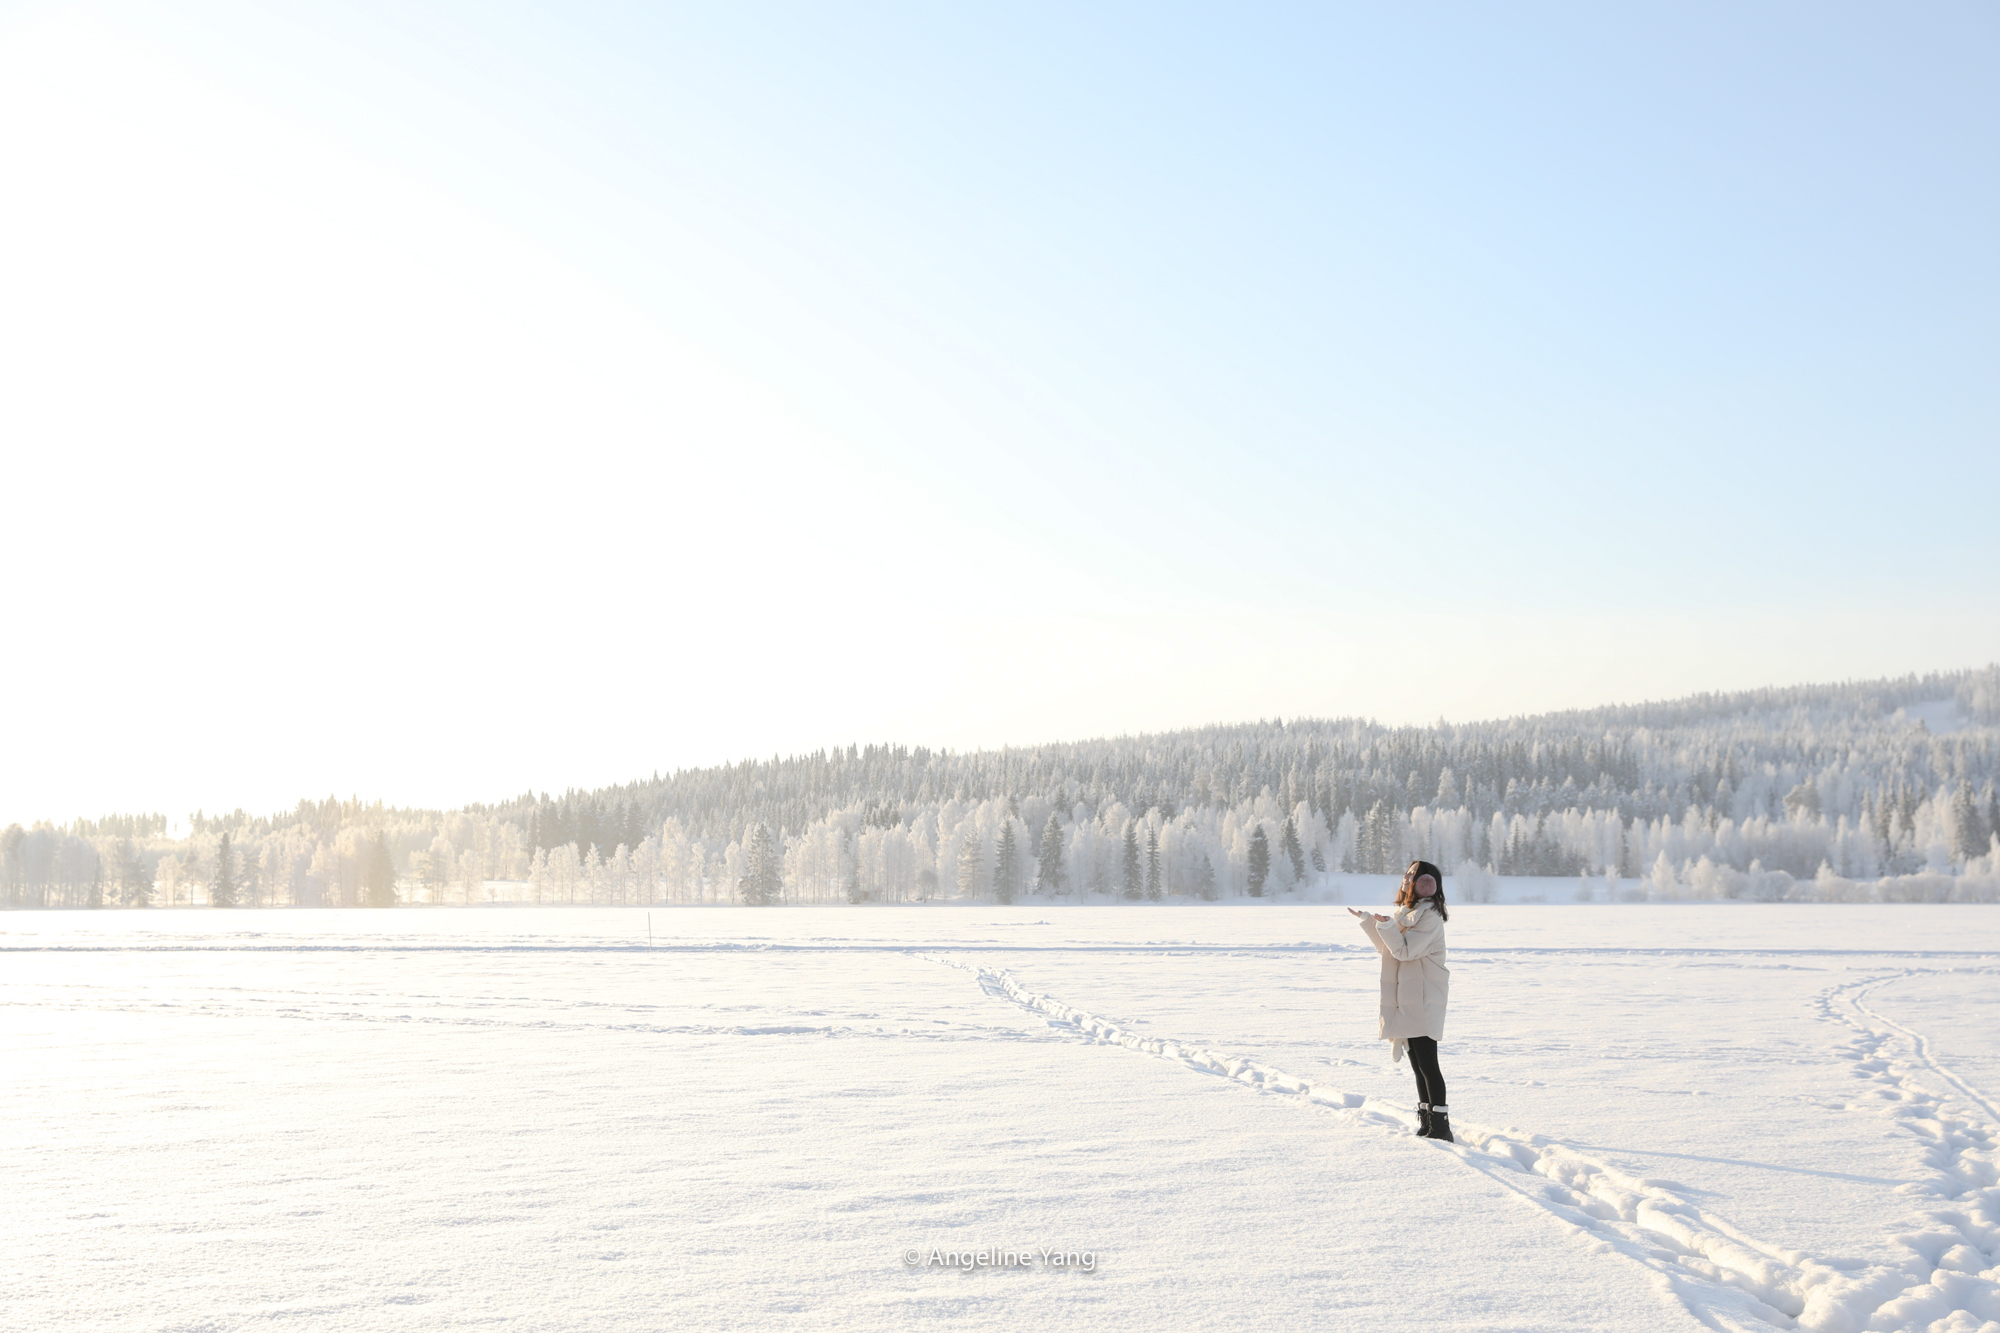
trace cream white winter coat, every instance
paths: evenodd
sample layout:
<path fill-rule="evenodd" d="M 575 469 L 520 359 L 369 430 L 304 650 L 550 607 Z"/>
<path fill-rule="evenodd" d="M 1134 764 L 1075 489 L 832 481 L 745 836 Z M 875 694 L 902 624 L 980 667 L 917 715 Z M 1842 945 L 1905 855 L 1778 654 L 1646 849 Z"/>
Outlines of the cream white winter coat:
<path fill-rule="evenodd" d="M 1388 922 L 1377 922 L 1371 914 L 1361 918 L 1362 927 L 1382 957 L 1379 1037 L 1392 1041 L 1396 1060 L 1402 1057 L 1407 1039 L 1416 1036 L 1442 1039 L 1448 997 L 1449 971 L 1446 962 L 1444 922 L 1430 902 L 1421 902 L 1414 907 L 1396 908 Z"/>

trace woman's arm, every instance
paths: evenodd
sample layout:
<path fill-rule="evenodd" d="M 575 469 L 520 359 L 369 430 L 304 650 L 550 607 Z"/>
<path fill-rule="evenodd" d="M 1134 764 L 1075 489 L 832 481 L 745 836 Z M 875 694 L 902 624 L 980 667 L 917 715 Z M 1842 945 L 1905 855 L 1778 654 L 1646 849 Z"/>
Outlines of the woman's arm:
<path fill-rule="evenodd" d="M 1386 957 L 1392 956 L 1389 952 L 1389 948 L 1379 925 L 1377 916 L 1365 913 L 1355 913 L 1360 919 L 1360 924 L 1378 951 Z"/>

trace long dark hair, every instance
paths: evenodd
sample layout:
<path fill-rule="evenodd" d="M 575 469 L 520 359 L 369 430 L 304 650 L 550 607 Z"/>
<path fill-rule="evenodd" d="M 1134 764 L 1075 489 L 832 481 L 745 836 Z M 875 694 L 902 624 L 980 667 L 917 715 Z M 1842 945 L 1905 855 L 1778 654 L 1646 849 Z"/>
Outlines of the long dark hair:
<path fill-rule="evenodd" d="M 1441 920 L 1448 920 L 1448 911 L 1444 893 L 1443 874 L 1437 866 L 1425 860 L 1413 860 L 1404 873 L 1395 904 L 1400 907 L 1410 907 L 1427 901 L 1434 907 Z M 1419 897 L 1416 892 L 1416 881 L 1426 875 L 1431 876 L 1436 886 L 1436 892 L 1428 899 Z"/>

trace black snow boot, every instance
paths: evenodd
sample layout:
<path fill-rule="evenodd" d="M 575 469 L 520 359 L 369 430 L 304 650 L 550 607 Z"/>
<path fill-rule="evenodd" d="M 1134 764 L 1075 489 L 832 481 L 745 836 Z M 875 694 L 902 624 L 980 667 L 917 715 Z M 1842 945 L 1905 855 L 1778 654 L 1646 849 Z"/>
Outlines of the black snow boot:
<path fill-rule="evenodd" d="M 1448 1107 L 1442 1104 L 1430 1106 L 1428 1117 L 1428 1128 L 1424 1136 L 1448 1142 L 1455 1142 L 1448 1120 Z"/>
<path fill-rule="evenodd" d="M 1419 1123 L 1417 1137 L 1427 1138 L 1432 1137 L 1432 1109 L 1428 1103 L 1417 1103 L 1417 1111 Z"/>

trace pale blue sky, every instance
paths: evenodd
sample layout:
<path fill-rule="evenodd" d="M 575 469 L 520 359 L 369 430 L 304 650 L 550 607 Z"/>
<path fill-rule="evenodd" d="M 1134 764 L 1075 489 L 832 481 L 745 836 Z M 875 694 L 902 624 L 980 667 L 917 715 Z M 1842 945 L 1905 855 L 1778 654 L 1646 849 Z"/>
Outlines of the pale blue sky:
<path fill-rule="evenodd" d="M 12 181 L 0 335 L 17 355 L 0 425 L 43 501 L 3 535 L 22 614 L 60 630 L 64 652 L 5 670 L 45 723 L 4 783 L 8 818 L 136 806 L 268 804 L 328 788 L 442 803 L 859 739 L 970 747 L 1291 713 L 1474 717 L 1729 687 L 1979 664 L 2000 656 L 1996 337 L 2000 16 L 1988 5 L 1362 7 L 202 4 L 16 4 L 0 10 L 0 150 Z M 249 729 L 238 756 L 208 754 L 219 713 Z M 131 750 L 116 774 L 64 755 Z M 281 739 L 257 725 L 315 700 Z"/>

